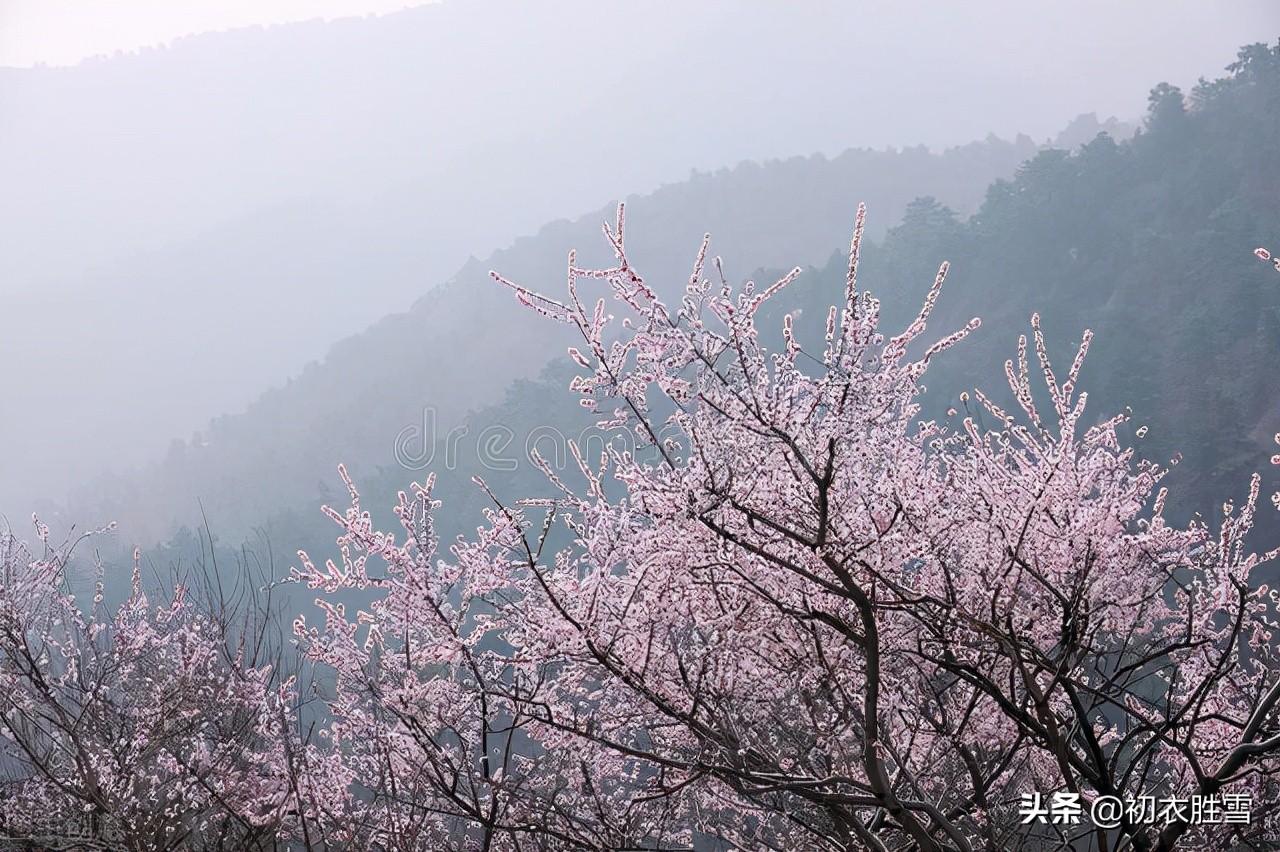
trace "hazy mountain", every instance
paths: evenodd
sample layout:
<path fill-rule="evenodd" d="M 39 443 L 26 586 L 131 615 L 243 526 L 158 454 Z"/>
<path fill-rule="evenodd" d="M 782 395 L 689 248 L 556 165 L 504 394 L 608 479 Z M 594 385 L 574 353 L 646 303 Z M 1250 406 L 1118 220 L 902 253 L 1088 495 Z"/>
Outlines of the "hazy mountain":
<path fill-rule="evenodd" d="M 577 246 L 583 259 L 610 261 L 598 228 L 614 211 L 611 205 L 574 221 L 558 221 L 481 261 L 472 259 L 450 280 L 431 290 L 408 311 L 383 318 L 361 333 L 337 343 L 323 359 L 253 402 L 243 413 L 219 417 L 189 440 L 175 441 L 163 461 L 140 473 L 93 480 L 78 490 L 70 515 L 83 519 L 114 517 L 144 541 L 169 534 L 175 524 L 198 519 L 197 497 L 220 531 L 240 535 L 275 510 L 314 496 L 316 480 L 330 477 L 337 461 L 346 460 L 357 470 L 393 464 L 396 435 L 432 416 L 442 432 L 462 422 L 468 411 L 498 400 L 512 380 L 533 377 L 569 343 L 563 330 L 537 321 L 487 276 L 490 268 L 554 287 L 563 277 L 566 250 Z M 686 181 L 628 201 L 629 244 L 651 280 L 681 287 L 704 229 L 716 234 L 716 249 L 738 275 L 759 267 L 822 262 L 847 236 L 856 202 L 864 199 L 875 212 L 873 233 L 884 233 L 917 194 L 934 193 L 963 210 L 975 208 L 992 179 L 1011 174 L 1037 147 L 1024 136 L 1013 143 L 992 138 L 934 155 L 922 148 L 883 151 L 853 150 L 831 159 L 818 155 L 694 174 Z M 301 296 L 295 321 L 305 324 L 305 298 Z M 330 250 L 321 240 L 315 249 L 323 259 Z M 342 274 L 356 281 L 361 270 L 343 269 Z"/>
<path fill-rule="evenodd" d="M 924 143 L 934 151 L 994 132 L 1009 140 L 1022 131 L 1041 142 L 1082 110 L 1127 117 L 1140 113 L 1142 88 L 1153 78 L 1187 82 L 1222 65 L 1267 20 L 1263 3 L 1242 1 L 1229 16 L 1194 2 L 1116 4 L 1093 0 L 1058 9 L 991 3 L 939 8 L 936 4 L 614 3 L 450 0 L 389 16 L 203 34 L 163 48 L 61 68 L 0 69 L 0 361 L 5 367 L 5 416 L 0 419 L 0 507 L 20 517 L 37 497 L 58 497 L 106 465 L 121 469 L 158 458 L 174 436 L 188 437 L 217 413 L 241 411 L 264 389 L 295 375 L 335 342 L 408 305 L 475 255 L 482 257 L 546 222 L 596 209 L 620 194 L 650 192 L 700 169 L 820 152 L 833 161 L 846 149 Z M 929 166 L 895 198 L 926 190 L 968 212 L 986 181 L 1013 168 L 1011 157 L 930 187 Z M 859 177 L 839 204 L 843 212 L 863 194 L 878 201 L 876 222 L 887 226 L 901 207 Z"/>
<path fill-rule="evenodd" d="M 1253 470 L 1264 475 L 1264 495 L 1280 487 L 1280 477 L 1268 462 L 1280 424 L 1280 385 L 1272 368 L 1280 345 L 1280 277 L 1252 254 L 1256 245 L 1274 245 L 1280 230 L 1280 54 L 1280 44 L 1246 48 L 1226 79 L 1198 84 L 1188 95 L 1166 86 L 1156 87 L 1142 132 L 1129 142 L 1098 134 L 1078 150 L 1046 149 L 1025 162 L 1010 179 L 995 181 L 973 216 L 964 219 L 932 196 L 910 202 L 900 223 L 865 249 L 861 279 L 883 302 L 884 328 L 897 330 L 909 322 L 942 259 L 952 260 L 951 274 L 926 338 L 942 336 L 978 314 L 985 321 L 977 333 L 933 363 L 924 400 L 926 417 L 984 416 L 971 398 L 975 387 L 1010 406 L 1002 368 L 1038 311 L 1061 376 L 1087 327 L 1096 334 L 1079 386 L 1088 392 L 1090 422 L 1130 410 L 1129 430 L 1140 454 L 1161 463 L 1180 460 L 1169 479 L 1171 514 L 1184 517 L 1197 510 L 1210 518 L 1224 499 L 1242 500 Z M 530 444 L 572 477 L 564 439 L 593 435 L 566 385 L 575 368 L 562 357 L 456 423 L 412 421 L 404 467 L 384 447 L 362 457 L 348 453 L 369 508 L 385 517 L 396 491 L 431 468 L 446 506 L 436 518 L 446 538 L 474 525 L 485 499 L 469 481 L 479 474 L 505 496 L 545 493 L 548 485 L 527 459 Z M 831 171 L 832 164 L 809 160 L 744 170 L 666 190 L 634 205 L 636 261 L 665 290 L 680 286 L 684 269 L 656 250 L 641 252 L 646 233 L 662 237 L 663 212 L 697 205 L 693 198 L 725 198 L 738 183 L 764 188 L 774 174 L 774 201 L 790 197 L 780 189 L 807 172 Z M 799 310 L 798 338 L 813 349 L 820 348 L 827 305 L 843 290 L 846 216 L 832 215 L 828 261 L 810 269 L 761 316 L 762 327 L 778 341 L 782 311 Z M 294 490 L 288 502 L 256 519 L 281 555 L 301 546 L 324 553 L 335 531 L 317 507 L 342 501 L 331 472 L 322 469 L 316 483 Z M 598 246 L 565 224 L 495 259 L 505 271 L 539 271 L 545 258 L 549 290 L 558 288 L 555 245 Z M 342 367 L 352 386 L 405 386 L 410 371 L 355 358 Z M 739 237 L 716 242 L 735 277 L 747 274 L 732 258 L 751 254 L 761 239 L 748 216 L 738 215 Z M 374 351 L 395 337 L 370 334 L 315 374 L 316 380 L 361 350 Z M 175 481 L 191 476 L 200 455 L 189 450 L 166 463 Z M 188 533 L 159 554 L 188 553 L 192 539 Z M 1280 518 L 1266 510 L 1257 521 L 1272 536 Z M 548 334 L 555 326 L 531 318 L 530 330 Z M 454 353 L 470 359 L 471 342 L 462 340 Z M 772 280 L 777 270 L 752 273 L 756 280 Z"/>

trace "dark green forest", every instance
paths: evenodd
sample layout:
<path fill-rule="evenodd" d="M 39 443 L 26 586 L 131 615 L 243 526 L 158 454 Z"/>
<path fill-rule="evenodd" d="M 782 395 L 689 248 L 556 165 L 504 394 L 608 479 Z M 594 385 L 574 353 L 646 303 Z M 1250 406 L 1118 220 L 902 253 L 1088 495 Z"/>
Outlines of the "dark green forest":
<path fill-rule="evenodd" d="M 1252 250 L 1280 242 L 1280 44 L 1245 47 L 1220 80 L 1203 80 L 1188 93 L 1163 84 L 1152 89 L 1144 125 L 1132 139 L 1119 141 L 1104 132 L 1079 147 L 1042 149 L 1011 177 L 991 184 L 980 206 L 968 218 L 929 196 L 910 202 L 899 222 L 865 250 L 860 281 L 882 301 L 886 329 L 900 328 L 913 316 L 941 261 L 951 261 L 951 272 L 927 337 L 940 337 L 977 315 L 983 328 L 932 365 L 924 405 L 930 417 L 979 413 L 962 395 L 976 387 L 1002 400 L 1003 368 L 1034 311 L 1041 314 L 1052 354 L 1066 367 L 1085 327 L 1096 335 L 1080 384 L 1089 394 L 1089 419 L 1098 420 L 1130 407 L 1137 448 L 1154 461 L 1181 460 L 1168 480 L 1176 513 L 1212 515 L 1226 498 L 1242 499 L 1252 470 L 1264 473 L 1264 494 L 1276 490 L 1269 460 L 1280 425 L 1280 382 L 1275 373 L 1280 344 L 1280 276 Z M 438 521 L 445 539 L 476 525 L 486 500 L 469 480 L 482 474 L 497 493 L 512 496 L 538 493 L 547 486 L 523 455 L 531 433 L 545 454 L 554 456 L 551 429 L 576 438 L 591 426 L 566 388 L 573 366 L 563 358 L 507 388 L 502 402 L 472 409 L 461 435 L 438 434 L 432 463 L 445 504 Z M 331 475 L 317 484 L 315 495 L 262 518 L 252 550 L 286 561 L 299 546 L 326 555 L 335 532 L 318 508 L 346 497 Z M 820 351 L 826 306 L 836 299 L 845 278 L 844 248 L 833 243 L 828 264 L 809 268 L 766 324 L 780 325 L 783 310 L 801 309 L 797 332 L 802 343 Z M 384 459 L 333 458 L 355 464 L 367 508 L 388 510 L 398 490 L 427 473 L 396 464 L 388 451 Z M 147 555 L 156 566 L 196 558 L 208 549 L 208 530 L 187 530 Z M 552 289 L 557 278 L 532 280 L 528 270 L 503 266 L 503 273 Z M 488 439 L 490 455 L 512 462 L 484 465 L 476 450 Z M 219 541 L 220 560 L 233 560 L 247 552 Z M 685 282 L 649 279 L 670 294 Z M 749 277 L 765 283 L 778 273 L 761 269 Z M 690 259 L 699 234 L 689 222 Z M 573 246 L 564 242 L 547 248 L 555 255 Z M 848 220 L 860 199 L 848 198 Z M 412 364 L 395 364 L 386 370 L 413 370 Z M 542 240 L 567 236 L 552 229 Z M 1277 527 L 1267 511 L 1262 526 Z"/>
<path fill-rule="evenodd" d="M 905 322 L 942 259 L 951 261 L 951 271 L 934 327 L 940 335 L 975 315 L 984 319 L 981 331 L 937 364 L 930 412 L 964 408 L 957 394 L 976 385 L 989 393 L 1004 388 L 1002 369 L 1034 312 L 1040 313 L 1058 362 L 1069 361 L 1086 327 L 1096 334 L 1080 385 L 1090 393 L 1090 412 L 1098 420 L 1131 406 L 1133 429 L 1148 426 L 1137 447 L 1152 460 L 1183 459 L 1169 484 L 1184 511 L 1203 510 L 1246 487 L 1249 472 L 1267 467 L 1280 419 L 1275 363 L 1280 350 L 1280 276 L 1253 255 L 1255 247 L 1271 245 L 1280 233 L 1280 46 L 1244 48 L 1224 79 L 1200 82 L 1189 94 L 1164 84 L 1152 89 L 1145 126 L 1131 141 L 1119 143 L 1103 133 L 1077 151 L 1046 150 L 1023 165 L 1013 179 L 994 183 L 977 213 L 966 220 L 929 198 L 917 199 L 884 241 L 867 252 L 868 286 L 883 299 L 890 327 Z M 816 304 L 842 279 L 844 262 L 838 257 L 815 277 L 807 299 Z"/>

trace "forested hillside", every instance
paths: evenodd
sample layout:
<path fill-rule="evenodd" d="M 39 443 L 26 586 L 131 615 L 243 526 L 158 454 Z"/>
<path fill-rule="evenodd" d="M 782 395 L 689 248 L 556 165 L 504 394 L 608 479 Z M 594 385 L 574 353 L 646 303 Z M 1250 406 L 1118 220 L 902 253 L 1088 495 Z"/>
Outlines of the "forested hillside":
<path fill-rule="evenodd" d="M 1221 65 L 1257 27 L 1247 15 L 1196 39 L 1198 9 L 1149 25 L 1140 9 L 1105 9 L 1124 36 L 1099 53 L 1092 20 L 1074 10 L 1007 9 L 1005 19 L 1028 34 L 1012 40 L 967 9 L 940 7 L 927 16 L 831 3 L 818 21 L 789 4 L 764 4 L 746 16 L 736 2 L 629 4 L 558 0 L 554 12 L 520 0 L 422 0 L 385 15 L 325 20 L 313 3 L 293 3 L 320 18 L 191 34 L 172 43 L 60 67 L 13 67 L 0 55 L 0 288 L 7 333 L 0 335 L 0 362 L 41 366 L 8 370 L 4 394 L 14 411 L 74 410 L 74 416 L 0 418 L 0 512 L 15 517 L 61 504 L 74 488 L 94 495 L 82 508 L 107 507 L 99 495 L 132 489 L 154 502 L 128 517 L 156 519 L 155 536 L 177 515 L 192 519 L 198 494 L 213 508 L 223 488 L 197 467 L 175 469 L 181 487 L 134 480 L 116 487 L 85 484 L 107 466 L 120 475 L 162 459 L 173 439 L 203 447 L 211 418 L 244 413 L 264 391 L 284 384 L 342 340 L 394 313 L 411 313 L 407 327 L 376 333 L 442 339 L 449 333 L 423 312 L 456 313 L 457 325 L 485 322 L 489 309 L 467 314 L 456 290 L 438 305 L 409 311 L 415 301 L 454 276 L 471 256 L 483 259 L 549 223 L 591 213 L 576 243 L 588 242 L 602 210 L 619 197 L 684 186 L 653 198 L 654 217 L 673 227 L 644 225 L 650 243 L 674 258 L 707 227 L 755 251 L 734 253 L 742 272 L 766 263 L 820 262 L 838 240 L 857 197 L 875 205 L 881 229 L 895 223 L 912 196 L 931 193 L 967 216 L 993 179 L 1006 176 L 1080 112 L 1137 119 L 1148 74 L 1184 80 Z M 321 382 L 308 394 L 288 395 L 248 433 L 296 446 L 310 442 L 279 422 L 294 404 L 323 419 L 346 389 Z M 243 507 L 245 519 L 286 496 L 242 475 L 262 468 L 258 444 L 251 440 L 235 484 L 266 499 Z M 984 63 L 1017 54 L 1060 81 L 1050 87 L 1021 76 L 990 78 Z M 911 44 L 947 41 L 952 50 L 904 63 L 896 14 L 912 21 Z M 366 364 L 407 357 L 422 374 L 443 349 L 389 344 Z M 559 265 L 565 233 L 512 249 L 516 266 L 532 268 L 539 251 Z M 0 14 L 0 52 L 20 36 L 21 20 Z M 450 387 L 409 383 L 398 397 L 451 396 Z M 1057 144 L 1075 145 L 1098 123 L 1088 118 L 1071 125 Z M 363 458 L 371 445 L 358 429 L 349 450 Z M 496 401 L 510 374 L 483 391 L 482 402 Z M 329 467 L 332 447 L 317 445 L 313 457 Z M 163 4 L 167 14 L 182 15 L 189 4 Z M 297 491 L 301 479 L 267 477 Z M 786 44 L 784 62 L 763 55 Z M 618 38 L 645 49 L 618 51 Z M 74 25 L 104 33 L 80 16 Z M 284 462 L 287 447 L 264 456 Z"/>
<path fill-rule="evenodd" d="M 1046 149 L 989 187 L 982 205 L 968 218 L 931 196 L 912 201 L 898 224 L 865 250 L 863 281 L 881 300 L 890 327 L 907 323 L 942 259 L 951 260 L 951 274 L 930 330 L 940 336 L 977 314 L 984 326 L 932 370 L 926 410 L 933 416 L 965 415 L 964 393 L 978 387 L 1000 398 L 1004 366 L 1034 311 L 1041 313 L 1053 354 L 1066 360 L 1086 327 L 1097 335 L 1082 380 L 1094 419 L 1131 407 L 1140 450 L 1154 460 L 1181 459 L 1172 481 L 1176 510 L 1210 512 L 1206 496 L 1242 492 L 1249 471 L 1265 467 L 1280 420 L 1273 366 L 1280 343 L 1280 279 L 1252 254 L 1280 232 L 1280 48 L 1256 46 L 1244 50 L 1226 77 L 1184 92 L 1157 86 L 1144 127 L 1134 139 L 1120 142 L 1104 132 L 1078 150 Z M 568 337 L 524 317 L 507 292 L 487 280 L 490 265 L 530 285 L 561 280 L 564 252 L 575 246 L 585 261 L 606 261 L 596 227 L 606 211 L 575 223 L 558 223 L 483 263 L 476 261 L 414 308 L 335 348 L 328 359 L 244 414 L 214 423 L 205 446 L 178 446 L 158 470 L 111 495 L 124 506 L 167 506 L 180 487 L 199 480 L 210 527 L 229 543 L 256 526 L 286 555 L 300 544 L 318 548 L 331 532 L 317 506 L 335 498 L 334 464 L 345 459 L 365 488 L 367 506 L 388 505 L 398 488 L 434 469 L 447 500 L 440 522 L 447 533 L 473 526 L 482 501 L 469 479 L 482 473 L 498 490 L 535 491 L 541 475 L 526 462 L 530 436 L 547 456 L 564 450 L 560 435 L 578 438 L 591 421 L 564 404 L 571 367 L 560 359 Z M 764 280 L 789 260 L 832 259 L 809 270 L 788 295 L 801 339 L 820 349 L 822 321 L 844 278 L 841 250 L 857 198 L 868 198 L 873 224 L 895 219 L 891 180 L 847 165 L 870 154 L 851 154 L 839 160 L 808 159 L 740 168 L 666 189 L 629 207 L 630 246 L 648 279 L 669 294 L 682 285 L 699 235 L 708 224 L 731 277 Z M 989 163 L 995 148 L 989 142 L 933 159 L 922 152 L 883 155 L 887 161 L 933 168 L 911 185 L 957 178 L 963 158 Z M 744 258 L 765 270 L 749 274 Z M 435 453 L 421 442 L 434 435 Z"/>
<path fill-rule="evenodd" d="M 1202 83 L 1186 95 L 1167 85 L 1154 88 L 1144 131 L 1127 144 L 1100 137 L 1074 155 L 1045 151 L 1021 168 L 1013 180 L 996 182 L 978 213 L 965 222 L 933 201 L 917 201 L 874 256 L 877 289 L 894 293 L 921 285 L 941 258 L 950 258 L 954 272 L 939 317 L 942 330 L 976 313 L 984 319 L 983 332 L 940 365 L 952 392 L 975 383 L 990 390 L 1002 387 L 1001 368 L 1033 311 L 1041 312 L 1052 350 L 1065 361 L 1087 327 L 1096 335 L 1082 378 L 1095 419 L 1131 406 L 1139 449 L 1154 460 L 1183 459 L 1174 479 L 1176 504 L 1210 513 L 1209 495 L 1241 494 L 1249 471 L 1266 467 L 1280 424 L 1280 383 L 1274 370 L 1280 347 L 1280 276 L 1253 256 L 1254 247 L 1272 245 L 1280 234 L 1280 47 L 1245 48 L 1225 79 Z M 903 301 L 886 298 L 887 308 L 901 312 Z"/>
<path fill-rule="evenodd" d="M 1280 46 L 1245 48 L 1227 76 L 1184 93 L 1164 86 L 1153 89 L 1147 122 L 1135 139 L 1119 142 L 1103 133 L 1077 151 L 1045 150 L 1024 164 L 1011 179 L 994 182 L 977 212 L 966 219 L 931 197 L 911 202 L 901 222 L 865 251 L 862 280 L 881 300 L 890 330 L 908 323 L 942 260 L 951 260 L 950 274 L 927 338 L 942 336 L 976 315 L 984 319 L 981 329 L 931 367 L 925 410 L 939 418 L 981 415 L 971 396 L 975 387 L 1002 401 L 1009 397 L 1002 372 L 1035 311 L 1041 314 L 1050 349 L 1064 371 L 1086 327 L 1096 334 L 1081 380 L 1093 422 L 1130 408 L 1139 451 L 1156 462 L 1178 461 L 1170 479 L 1172 508 L 1181 515 L 1219 512 L 1209 501 L 1230 493 L 1243 498 L 1251 470 L 1268 475 L 1274 434 L 1280 431 L 1280 382 L 1274 369 L 1280 348 L 1280 277 L 1252 251 L 1280 241 Z M 575 368 L 562 358 L 536 378 L 512 384 L 503 402 L 473 412 L 451 456 L 444 428 L 431 464 L 447 502 L 441 518 L 450 534 L 472 526 L 485 501 L 468 480 L 478 473 L 506 493 L 537 493 L 541 476 L 523 456 L 533 443 L 550 459 L 559 438 L 590 435 L 590 419 L 573 408 L 566 385 Z M 781 329 L 781 311 L 799 309 L 798 337 L 814 351 L 820 351 L 826 310 L 844 286 L 845 264 L 834 233 L 830 262 L 807 271 L 762 325 Z M 271 538 L 317 545 L 332 533 L 318 509 L 323 493 L 270 522 Z M 387 462 L 379 472 L 367 469 L 363 483 L 369 507 L 389 504 L 396 490 L 421 473 Z M 533 285 L 557 281 L 557 272 L 499 258 L 500 270 Z M 661 287 L 682 283 L 678 265 L 641 271 Z M 732 271 L 743 234 L 712 240 Z M 598 250 L 601 239 L 571 242 L 565 233 L 561 245 Z M 645 220 L 629 225 L 636 245 L 645 245 Z M 774 269 L 751 276 L 763 284 L 782 273 Z M 503 438 L 500 448 L 482 446 L 494 434 Z M 846 228 L 849 215 L 828 214 Z"/>
<path fill-rule="evenodd" d="M 266 392 L 245 411 L 220 417 L 193 438 L 175 441 L 165 459 L 146 470 L 86 481 L 71 505 L 70 518 L 116 519 L 142 542 L 164 538 L 179 525 L 200 522 L 200 501 L 211 523 L 230 536 L 240 536 L 281 508 L 313 502 L 318 479 L 331 479 L 336 461 L 345 458 L 358 473 L 393 464 L 396 435 L 433 412 L 442 433 L 463 423 L 469 411 L 498 402 L 511 381 L 536 378 L 545 363 L 564 352 L 566 338 L 531 319 L 487 275 L 496 267 L 535 281 L 560 280 L 567 250 L 576 245 L 585 259 L 607 260 L 598 226 L 612 211 L 612 205 L 571 221 L 556 222 L 481 261 L 473 259 L 448 281 L 430 289 L 409 311 L 388 317 L 332 347 L 330 353 L 284 385 Z M 915 196 L 929 192 L 963 213 L 975 211 L 992 179 L 1010 175 L 1038 146 L 1025 136 L 1010 142 L 993 137 L 938 153 L 919 148 L 882 150 L 852 149 L 832 159 L 818 155 L 695 173 L 686 181 L 629 200 L 635 256 L 655 282 L 682 283 L 702 232 L 711 229 L 733 275 L 746 276 L 756 267 L 822 263 L 846 238 L 857 202 L 864 199 L 876 213 L 872 235 L 883 235 Z M 1064 129 L 1060 143 L 1071 145 L 1103 128 L 1128 130 L 1113 120 L 1103 124 L 1085 114 Z M 360 301 L 364 271 L 347 270 L 350 301 Z M 327 239 L 308 242 L 322 258 L 329 252 Z M 307 322 L 305 298 L 296 305 L 297 322 Z"/>

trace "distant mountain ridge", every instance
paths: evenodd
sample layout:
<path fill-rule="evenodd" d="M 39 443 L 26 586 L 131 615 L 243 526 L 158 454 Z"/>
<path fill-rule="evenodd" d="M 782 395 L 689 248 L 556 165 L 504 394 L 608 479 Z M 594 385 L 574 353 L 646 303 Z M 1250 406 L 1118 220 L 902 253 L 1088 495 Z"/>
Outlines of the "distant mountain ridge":
<path fill-rule="evenodd" d="M 620 194 L 644 194 L 722 166 L 821 152 L 833 162 L 845 151 L 925 142 L 935 153 L 994 132 L 1009 140 L 1025 129 L 1040 143 L 1081 110 L 1136 117 L 1149 79 L 1191 80 L 1220 66 L 1257 25 L 1254 13 L 1226 16 L 1192 7 L 1154 18 L 1132 4 L 1098 4 L 1097 14 L 1042 4 L 1003 4 L 998 28 L 971 6 L 932 5 L 926 15 L 898 4 L 756 4 L 748 15 L 735 0 L 641 3 L 446 0 L 378 17 L 231 30 L 184 38 L 166 47 L 65 68 L 0 68 L 0 354 L 8 415 L 0 419 L 0 511 L 21 518 L 43 498 L 58 501 L 105 465 L 122 472 L 161 458 L 174 435 L 186 438 L 220 413 L 243 411 L 261 391 L 297 375 L 335 341 L 398 311 L 457 271 L 469 255 L 484 257 L 548 222 L 604 207 Z M 907 178 L 902 193 L 932 193 L 963 213 L 975 209 L 986 182 L 1013 169 L 1013 156 L 997 168 L 976 163 L 964 189 Z M 878 226 L 893 224 L 902 206 L 877 197 L 871 180 Z M 865 174 L 899 168 L 866 155 Z M 838 214 L 864 194 L 855 180 Z M 1100 45 L 1098 27 L 1116 35 Z"/>
<path fill-rule="evenodd" d="M 492 267 L 531 283 L 560 281 L 567 249 L 575 246 L 584 260 L 606 262 L 598 225 L 613 213 L 611 205 L 573 221 L 554 222 L 480 262 L 474 258 L 447 282 L 428 291 L 407 312 L 387 316 L 364 331 L 335 344 L 322 362 L 313 363 L 284 385 L 266 392 L 241 414 L 221 416 L 190 440 L 175 441 L 165 459 L 141 472 L 95 478 L 73 496 L 67 514 L 82 521 L 111 517 L 144 543 L 163 539 L 180 526 L 197 524 L 201 508 L 221 534 L 235 539 L 279 509 L 312 500 L 317 481 L 330 477 L 335 464 L 343 459 L 357 472 L 395 464 L 393 449 L 399 431 L 421 423 L 428 408 L 442 431 L 464 421 L 468 412 L 498 401 L 511 381 L 533 378 L 568 345 L 563 332 L 527 315 L 487 274 Z M 975 210 L 991 181 L 1008 176 L 1040 147 L 1025 135 L 1009 143 L 994 137 L 934 154 L 921 147 L 879 151 L 855 149 L 830 159 L 819 155 L 691 174 L 689 180 L 628 200 L 630 248 L 652 282 L 682 287 L 700 234 L 708 230 L 732 274 L 746 276 L 757 268 L 821 263 L 846 239 L 854 207 L 861 199 L 872 209 L 871 235 L 883 234 L 917 195 L 932 194 L 961 211 Z M 1067 131 L 1079 137 L 1108 128 L 1124 134 L 1132 129 L 1112 119 L 1105 123 L 1088 114 L 1075 120 Z"/>
<path fill-rule="evenodd" d="M 1077 387 L 1088 395 L 1084 426 L 1126 412 L 1132 417 L 1120 430 L 1140 457 L 1170 468 L 1167 515 L 1181 524 L 1197 513 L 1211 526 L 1225 501 L 1245 499 L 1252 472 L 1261 474 L 1261 494 L 1280 492 L 1280 468 L 1269 464 L 1280 429 L 1280 381 L 1273 367 L 1280 347 L 1280 280 L 1252 249 L 1276 244 L 1280 230 L 1280 44 L 1246 46 L 1223 79 L 1202 82 L 1186 95 L 1166 83 L 1153 88 L 1142 132 L 1126 142 L 1101 133 L 1074 151 L 1046 148 L 989 187 L 978 210 L 965 218 L 933 196 L 911 200 L 898 224 L 864 247 L 859 284 L 881 300 L 882 328 L 890 333 L 909 324 L 942 259 L 952 260 L 951 272 L 921 345 L 981 316 L 982 327 L 931 364 L 920 415 L 961 428 L 962 417 L 987 418 L 972 393 L 976 387 L 1013 411 L 1002 368 L 1038 313 L 1060 377 L 1087 327 L 1096 334 Z M 560 356 L 535 376 L 514 381 L 497 400 L 470 412 L 453 432 L 442 422 L 404 465 L 361 457 L 355 471 L 365 506 L 385 525 L 396 492 L 431 469 L 444 505 L 434 518 L 444 541 L 473 528 L 488 500 L 469 480 L 479 474 L 503 498 L 548 494 L 552 487 L 527 458 L 531 444 L 573 482 L 564 440 L 590 435 L 590 420 L 566 389 L 576 365 Z M 826 310 L 843 290 L 846 270 L 842 232 L 823 263 L 812 264 L 786 292 L 763 308 L 757 323 L 769 347 L 781 348 L 782 313 L 794 312 L 795 337 L 811 351 L 821 348 Z M 327 553 L 335 531 L 318 507 L 344 501 L 331 476 L 322 476 L 311 493 L 260 518 L 262 534 L 252 547 L 288 564 L 294 547 Z M 685 280 L 681 261 L 636 252 L 631 257 L 648 281 L 668 294 Z M 209 542 L 188 528 L 147 555 L 157 567 L 201 557 Z M 513 251 L 494 260 L 506 273 L 557 294 L 559 275 L 539 281 L 520 266 L 534 258 Z M 589 249 L 587 261 L 598 260 L 599 237 L 580 243 L 578 225 L 563 223 L 544 232 L 544 238 Z M 1280 535 L 1280 514 L 1267 508 L 1259 513 L 1252 534 L 1262 543 Z M 731 235 L 713 246 L 726 255 L 733 278 L 744 276 L 732 252 L 757 250 Z M 372 337 L 336 354 L 358 372 L 360 350 Z M 238 540 L 213 523 L 229 562 L 241 556 L 225 546 Z M 749 272 L 758 281 L 772 280 L 782 269 Z M 559 273 L 558 259 L 548 255 L 548 268 Z M 477 262 L 459 281 L 485 268 Z M 632 229 L 633 248 L 645 229 Z M 1259 581 L 1274 581 L 1274 565 Z M 440 294 L 419 306 L 440 305 Z"/>

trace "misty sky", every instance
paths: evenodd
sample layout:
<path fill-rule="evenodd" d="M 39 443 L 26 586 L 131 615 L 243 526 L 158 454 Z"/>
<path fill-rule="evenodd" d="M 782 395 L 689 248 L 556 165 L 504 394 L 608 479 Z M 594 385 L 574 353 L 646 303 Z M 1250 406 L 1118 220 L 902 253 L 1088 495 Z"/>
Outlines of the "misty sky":
<path fill-rule="evenodd" d="M 1130 116 L 1142 107 L 1136 96 L 1156 70 L 1184 84 L 1217 71 L 1225 51 L 1280 25 L 1280 5 L 1272 0 L 1234 0 L 1227 4 L 1180 0 L 1095 0 L 1050 4 L 987 0 L 959 3 L 929 1 L 837 3 L 828 0 L 791 4 L 798 17 L 832 15 L 838 5 L 853 7 L 854 14 L 837 14 L 841 25 L 856 21 L 841 49 L 853 54 L 836 65 L 873 80 L 891 67 L 910 98 L 903 103 L 930 106 L 930 92 L 967 93 L 969 98 L 993 104 L 1011 99 L 1023 110 L 1023 131 L 1047 135 L 1061 117 L 1053 109 L 1061 99 L 1078 109 Z M 0 66 L 71 65 L 84 59 L 168 43 L 191 34 L 306 20 L 382 14 L 425 4 L 422 0 L 111 0 L 0 0 Z M 969 137 L 939 130 L 929 138 L 919 132 L 898 142 L 953 143 Z M 1025 109 L 1030 96 L 1047 83 L 1058 91 L 1042 111 Z M 832 56 L 798 57 L 784 43 L 770 46 L 777 56 L 808 63 L 832 61 Z M 658 15 L 681 14 L 681 5 L 668 2 L 644 4 Z M 742 0 L 739 14 L 750 17 L 766 0 Z M 557 2 L 538 3 L 546 17 L 557 15 Z M 1009 131 L 992 123 L 988 130 Z"/>
<path fill-rule="evenodd" d="M 240 27 L 324 18 L 384 13 L 424 4 L 423 0 L 223 0 L 17 0 L 0 0 L 0 65 L 26 67 L 42 63 L 53 66 L 74 64 L 86 58 L 170 42 L 181 36 Z"/>
<path fill-rule="evenodd" d="M 400 11 L 405 0 L 0 0 L 0 67 L 0 90 L 0 302 L 5 320 L 0 345 L 8 412 L 75 412 L 73 417 L 0 417 L 0 510 L 16 511 L 106 467 L 146 463 L 220 414 L 239 412 L 263 391 L 286 381 L 339 340 L 410 304 L 473 255 L 480 258 L 555 219 L 580 216 L 615 199 L 736 163 L 866 147 L 960 144 L 992 134 L 1049 139 L 1081 112 L 1138 120 L 1151 85 L 1164 80 L 1189 88 L 1199 78 L 1219 75 L 1241 45 L 1280 36 L 1280 5 L 1273 0 L 1031 3 L 1021 2 L 627 2 L 456 0 Z M 168 46 L 62 68 L 84 58 L 158 44 Z M 378 17 L 286 23 L 373 13 Z"/>

